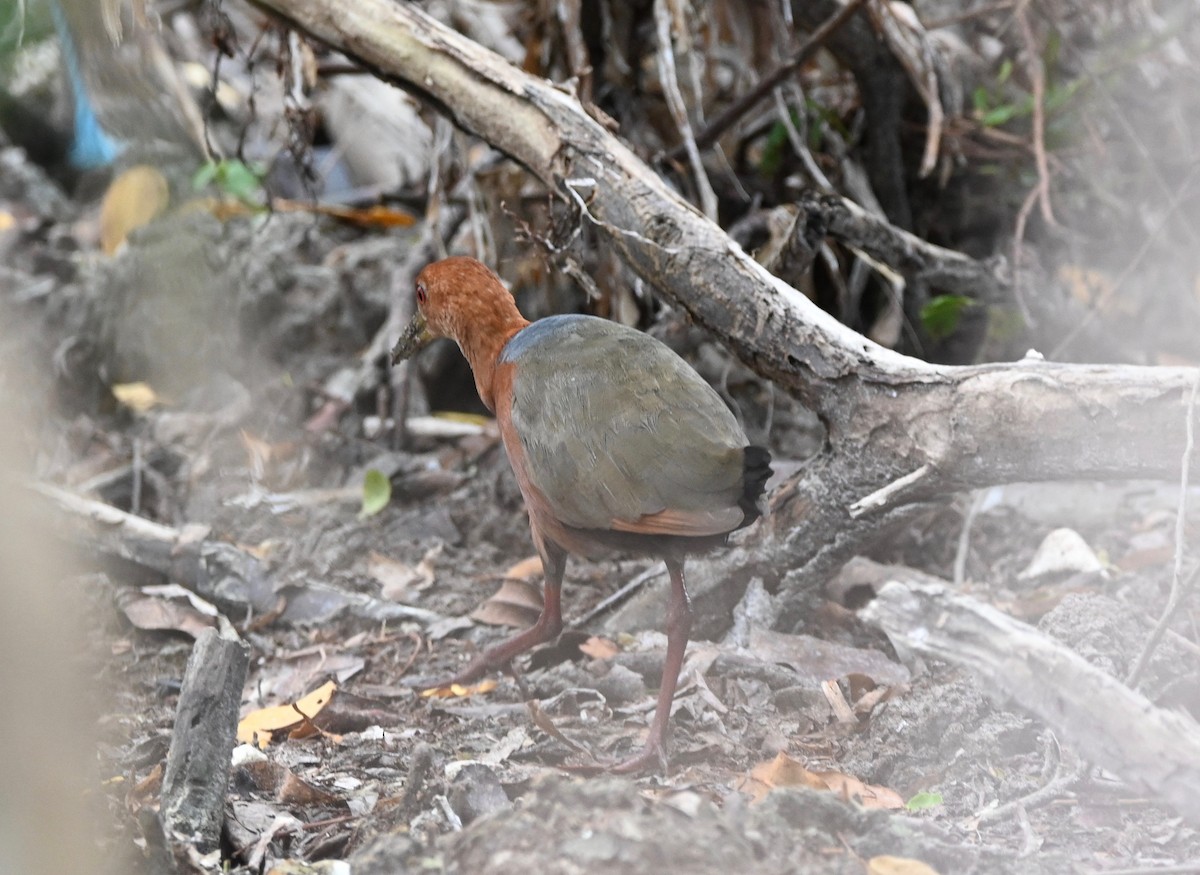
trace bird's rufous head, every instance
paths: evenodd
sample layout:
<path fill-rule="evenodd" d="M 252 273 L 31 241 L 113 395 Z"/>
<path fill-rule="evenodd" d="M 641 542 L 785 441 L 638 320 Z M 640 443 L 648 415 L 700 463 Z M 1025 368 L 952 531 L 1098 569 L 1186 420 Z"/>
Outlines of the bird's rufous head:
<path fill-rule="evenodd" d="M 472 333 L 499 331 L 515 320 L 523 322 L 511 295 L 494 272 L 474 258 L 461 256 L 447 258 L 427 265 L 418 275 L 415 284 L 417 311 L 412 320 L 391 351 L 392 365 L 411 357 L 433 339 L 445 337 L 454 339 L 462 347 Z"/>

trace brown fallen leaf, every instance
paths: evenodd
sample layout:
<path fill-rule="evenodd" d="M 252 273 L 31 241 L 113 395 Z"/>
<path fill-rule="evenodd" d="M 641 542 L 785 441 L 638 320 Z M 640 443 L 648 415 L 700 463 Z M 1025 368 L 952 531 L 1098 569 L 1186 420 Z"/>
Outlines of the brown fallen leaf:
<path fill-rule="evenodd" d="M 329 703 L 337 689 L 336 682 L 330 681 L 292 704 L 264 708 L 251 712 L 238 723 L 237 742 L 245 744 L 255 744 L 264 749 L 271 743 L 274 733 L 285 730 L 289 730 L 304 723 L 306 718 L 310 719 Z"/>
<path fill-rule="evenodd" d="M 896 792 L 884 787 L 866 784 L 854 777 L 835 771 L 813 771 L 781 751 L 774 759 L 760 763 L 753 768 L 750 774 L 739 781 L 736 789 L 751 796 L 752 803 L 759 803 L 771 790 L 781 787 L 804 787 L 835 792 L 844 799 L 855 801 L 867 808 L 900 809 L 904 807 L 904 801 Z"/>
<path fill-rule="evenodd" d="M 164 770 L 163 763 L 159 762 L 149 774 L 130 789 L 125 798 L 125 804 L 128 811 L 135 814 L 143 808 L 149 805 L 157 805 L 160 795 Z"/>
<path fill-rule="evenodd" d="M 218 625 L 217 612 L 213 606 L 175 584 L 156 587 L 146 587 L 139 590 L 125 591 L 118 597 L 118 603 L 125 616 L 136 628 L 148 631 L 179 631 L 196 638 L 205 630 Z"/>
<path fill-rule="evenodd" d="M 244 763 L 239 769 L 251 782 L 257 790 L 272 794 L 277 801 L 291 805 L 330 805 L 338 802 L 338 798 L 305 782 L 281 764 L 263 760 Z"/>
<path fill-rule="evenodd" d="M 435 563 L 443 551 L 443 545 L 439 543 L 429 550 L 415 566 L 396 560 L 374 551 L 370 553 L 368 560 L 368 573 L 381 585 L 380 596 L 386 600 L 400 601 L 416 592 L 420 592 L 432 585 L 435 579 Z"/>
<path fill-rule="evenodd" d="M 473 619 L 489 625 L 498 625 L 519 628 L 527 628 L 535 622 L 542 609 L 542 591 L 537 584 L 526 580 L 511 578 L 506 578 L 502 583 L 499 590 L 478 606 L 469 616 Z"/>

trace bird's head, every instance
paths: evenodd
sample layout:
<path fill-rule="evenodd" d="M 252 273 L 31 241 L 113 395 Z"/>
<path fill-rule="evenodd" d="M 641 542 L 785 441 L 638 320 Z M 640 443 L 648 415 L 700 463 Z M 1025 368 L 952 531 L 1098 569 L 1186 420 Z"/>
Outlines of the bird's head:
<path fill-rule="evenodd" d="M 511 295 L 494 272 L 475 259 L 468 257 L 451 257 L 428 265 L 418 274 L 415 284 L 417 311 L 412 320 L 391 351 L 391 361 L 394 365 L 413 356 L 431 340 L 442 337 L 454 339 L 462 348 L 474 333 L 501 331 L 515 321 L 523 322 Z"/>

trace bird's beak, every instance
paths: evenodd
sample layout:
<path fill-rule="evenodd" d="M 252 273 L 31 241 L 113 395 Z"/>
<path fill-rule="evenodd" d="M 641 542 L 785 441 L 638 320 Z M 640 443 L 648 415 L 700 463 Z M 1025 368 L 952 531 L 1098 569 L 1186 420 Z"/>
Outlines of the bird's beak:
<path fill-rule="evenodd" d="M 418 311 L 413 318 L 391 351 L 390 362 L 392 366 L 410 358 L 418 352 L 434 338 L 428 328 L 425 317 Z"/>

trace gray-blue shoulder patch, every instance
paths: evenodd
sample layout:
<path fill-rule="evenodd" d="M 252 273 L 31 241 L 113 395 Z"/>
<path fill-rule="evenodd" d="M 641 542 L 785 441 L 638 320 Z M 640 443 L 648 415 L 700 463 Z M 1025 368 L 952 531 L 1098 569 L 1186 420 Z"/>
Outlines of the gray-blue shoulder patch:
<path fill-rule="evenodd" d="M 499 359 L 500 363 L 515 363 L 520 357 L 541 344 L 552 339 L 556 342 L 562 342 L 580 334 L 582 329 L 589 323 L 596 322 L 605 323 L 596 317 L 578 314 L 552 316 L 535 321 L 512 337 L 502 349 Z"/>

